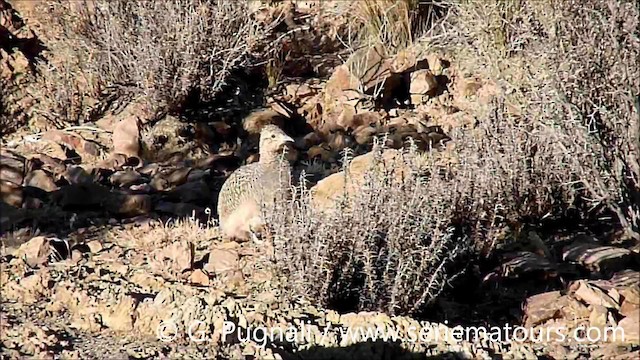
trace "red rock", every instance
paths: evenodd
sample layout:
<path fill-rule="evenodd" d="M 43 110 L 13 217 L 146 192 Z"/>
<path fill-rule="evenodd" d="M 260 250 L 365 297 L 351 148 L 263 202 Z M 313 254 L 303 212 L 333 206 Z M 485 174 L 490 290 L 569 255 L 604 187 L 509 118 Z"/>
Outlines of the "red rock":
<path fill-rule="evenodd" d="M 123 154 L 127 156 L 139 156 L 140 150 L 140 144 L 139 121 L 137 117 L 129 117 L 118 122 L 115 126 L 112 137 L 114 150 L 112 151 L 116 154 Z"/>
<path fill-rule="evenodd" d="M 640 310 L 636 310 L 636 311 L 630 314 L 623 319 L 619 322 L 618 326 L 623 329 L 624 333 L 624 342 L 638 344 L 640 341 Z"/>
<path fill-rule="evenodd" d="M 0 200 L 4 202 L 9 205 L 19 208 L 22 206 L 23 200 L 23 190 L 21 186 L 9 181 L 5 180 L 0 180 Z"/>
<path fill-rule="evenodd" d="M 601 289 L 595 286 L 594 286 L 583 280 L 579 280 L 570 286 L 570 290 L 575 296 L 583 301 L 588 304 L 593 305 L 600 305 L 608 308 L 619 309 L 620 305 L 610 296 Z"/>

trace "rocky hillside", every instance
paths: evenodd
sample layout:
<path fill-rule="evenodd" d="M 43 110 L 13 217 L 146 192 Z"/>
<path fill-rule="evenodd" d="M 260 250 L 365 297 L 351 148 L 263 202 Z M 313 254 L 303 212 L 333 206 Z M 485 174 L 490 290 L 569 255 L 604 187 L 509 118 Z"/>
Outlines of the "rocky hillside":
<path fill-rule="evenodd" d="M 108 355 L 115 358 L 198 357 L 227 359 L 464 358 L 581 358 L 634 359 L 640 354 L 640 137 L 640 75 L 634 60 L 640 56 L 638 10 L 630 3 L 589 0 L 583 7 L 559 3 L 553 12 L 544 2 L 468 2 L 464 4 L 421 5 L 413 1 L 258 1 L 215 4 L 198 0 L 69 3 L 0 0 L 0 187 L 1 275 L 0 353 L 6 358 L 82 358 Z M 217 196 L 225 179 L 240 166 L 258 161 L 258 135 L 265 124 L 277 124 L 296 141 L 287 155 L 294 168 L 294 197 L 269 218 L 266 243 L 236 242 L 221 235 L 217 225 Z M 485 333 L 465 340 L 455 335 L 455 328 L 521 326 L 536 334 L 554 334 L 542 341 Z M 274 329 L 296 332 L 291 337 L 269 338 Z M 420 328 L 430 335 L 415 341 Z"/>

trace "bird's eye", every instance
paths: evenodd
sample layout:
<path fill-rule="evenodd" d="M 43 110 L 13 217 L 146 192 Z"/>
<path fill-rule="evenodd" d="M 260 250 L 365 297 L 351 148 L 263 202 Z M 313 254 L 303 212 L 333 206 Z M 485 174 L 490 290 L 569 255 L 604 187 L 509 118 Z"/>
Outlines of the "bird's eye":
<path fill-rule="evenodd" d="M 274 135 L 273 133 L 271 136 L 272 139 L 275 139 L 276 137 L 275 133 Z"/>

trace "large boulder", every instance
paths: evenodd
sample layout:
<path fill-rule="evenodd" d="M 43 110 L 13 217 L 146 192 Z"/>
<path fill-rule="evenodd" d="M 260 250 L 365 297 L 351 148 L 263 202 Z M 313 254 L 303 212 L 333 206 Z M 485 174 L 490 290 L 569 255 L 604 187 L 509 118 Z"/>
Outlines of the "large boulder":
<path fill-rule="evenodd" d="M 393 177 L 393 182 L 400 183 L 405 180 L 411 170 L 411 163 L 409 159 L 405 158 L 401 150 L 389 149 L 385 149 L 381 154 L 379 161 L 376 161 L 376 157 L 374 152 L 370 152 L 356 157 L 349 163 L 346 174 L 344 170 L 329 176 L 319 181 L 311 190 L 312 205 L 317 209 L 324 211 L 334 209 L 338 201 L 345 196 L 351 197 L 356 194 L 359 190 L 367 181 L 367 174 L 388 174 Z"/>

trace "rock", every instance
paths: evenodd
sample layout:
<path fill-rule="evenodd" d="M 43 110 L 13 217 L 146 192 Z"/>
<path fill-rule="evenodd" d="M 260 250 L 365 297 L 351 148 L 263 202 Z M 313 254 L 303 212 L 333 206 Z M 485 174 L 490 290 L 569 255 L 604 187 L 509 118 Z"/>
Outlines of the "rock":
<path fill-rule="evenodd" d="M 628 249 L 610 246 L 601 246 L 597 244 L 591 243 L 576 242 L 568 246 L 563 249 L 563 260 L 578 264 L 591 271 L 604 272 L 615 272 L 627 268 L 634 260 L 633 253 Z"/>
<path fill-rule="evenodd" d="M 329 128 L 325 129 L 325 134 L 327 129 L 330 133 L 325 135 L 325 137 L 336 131 L 343 130 L 349 130 L 356 114 L 356 110 L 353 104 L 343 104 L 339 107 L 340 111 L 335 113 L 339 113 L 335 121 L 334 128 Z"/>
<path fill-rule="evenodd" d="M 500 267 L 500 276 L 504 278 L 519 278 L 526 275 L 536 277 L 545 278 L 549 275 L 554 275 L 556 270 L 555 266 L 549 260 L 544 257 L 534 253 L 524 251 L 506 255 L 506 260 Z"/>
<path fill-rule="evenodd" d="M 285 124 L 285 117 L 276 111 L 272 109 L 260 109 L 262 110 L 255 111 L 250 114 L 243 120 L 242 125 L 244 130 L 248 133 L 252 135 L 258 135 L 263 127 L 268 124 L 274 124 L 281 128 L 283 128 Z"/>
<path fill-rule="evenodd" d="M 157 191 L 164 191 L 169 189 L 170 188 L 170 184 L 168 180 L 166 178 L 167 175 L 162 173 L 163 172 L 157 172 L 151 179 L 149 183 L 152 189 L 153 189 Z"/>
<path fill-rule="evenodd" d="M 482 86 L 481 82 L 475 79 L 462 79 L 459 85 L 458 92 L 461 97 L 469 97 L 475 95 Z"/>
<path fill-rule="evenodd" d="M 15 74 L 20 73 L 25 73 L 29 72 L 29 65 L 30 63 L 26 56 L 20 51 L 8 53 L 8 52 L 1 48 L 0 49 L 0 59 L 3 60 L 0 64 L 0 79 L 10 80 L 15 77 Z"/>
<path fill-rule="evenodd" d="M 639 304 L 635 304 L 630 301 L 624 300 L 620 308 L 619 313 L 623 316 L 628 316 L 639 309 L 640 309 L 640 305 Z"/>
<path fill-rule="evenodd" d="M 233 270 L 230 270 L 218 273 L 217 274 L 221 281 L 227 289 L 240 293 L 241 288 L 246 284 L 242 271 L 237 269 Z"/>
<path fill-rule="evenodd" d="M 313 159 L 317 158 L 324 162 L 329 162 L 336 159 L 339 154 L 334 151 L 326 144 L 321 145 L 317 145 L 313 146 L 307 151 L 307 155 L 309 159 Z"/>
<path fill-rule="evenodd" d="M 557 300 L 558 305 L 559 303 L 561 316 L 565 319 L 573 320 L 577 320 L 588 319 L 591 313 L 588 307 L 581 302 L 576 299 L 572 296 L 566 295 Z"/>
<path fill-rule="evenodd" d="M 46 203 L 43 201 L 43 197 L 34 197 L 28 196 L 24 199 L 23 204 L 23 208 L 28 209 L 42 209 Z"/>
<path fill-rule="evenodd" d="M 194 252 L 193 244 L 187 241 L 178 241 L 152 252 L 150 256 L 150 264 L 153 269 L 159 272 L 163 272 L 168 271 L 174 274 L 180 274 L 184 271 L 193 268 Z"/>
<path fill-rule="evenodd" d="M 112 153 L 121 154 L 128 156 L 133 156 L 138 157 L 140 154 L 140 142 L 139 117 L 131 116 L 119 121 L 114 128 L 112 138 L 114 148 Z"/>
<path fill-rule="evenodd" d="M 640 356 L 640 350 L 631 352 L 628 346 L 622 346 L 618 343 L 612 343 L 614 344 L 604 345 L 593 350 L 589 355 L 591 359 L 623 360 L 637 360 Z"/>
<path fill-rule="evenodd" d="M 554 343 L 552 343 L 547 350 L 549 356 L 550 356 L 554 359 L 567 359 L 568 357 L 568 348 L 560 344 Z"/>
<path fill-rule="evenodd" d="M 130 332 L 133 328 L 134 319 L 133 321 L 134 310 L 136 305 L 135 300 L 129 296 L 125 296 L 121 299 L 120 299 L 114 303 L 110 304 L 112 306 L 104 306 L 101 316 L 102 323 L 109 328 L 118 332 Z"/>
<path fill-rule="evenodd" d="M 128 188 L 130 189 L 132 194 L 147 194 L 152 193 L 154 189 L 148 184 L 144 183 L 145 184 L 133 185 L 132 185 Z"/>
<path fill-rule="evenodd" d="M 50 156 L 43 154 L 36 154 L 30 157 L 29 161 L 32 165 L 30 166 L 31 170 L 35 170 L 41 168 L 53 174 L 54 178 L 58 175 L 63 173 L 66 169 L 66 166 L 63 160 Z"/>
<path fill-rule="evenodd" d="M 210 189 L 207 184 L 203 181 L 194 181 L 179 186 L 174 189 L 167 194 L 168 198 L 178 201 L 186 203 L 194 203 L 204 205 L 210 203 L 212 198 L 212 194 Z"/>
<path fill-rule="evenodd" d="M 187 183 L 200 181 L 204 179 L 209 173 L 210 172 L 206 170 L 196 169 L 192 169 L 189 173 L 186 180 Z"/>
<path fill-rule="evenodd" d="M 216 136 L 224 140 L 228 140 L 233 137 L 233 136 L 236 132 L 236 128 L 230 125 L 223 121 L 215 121 L 209 124 L 216 135 Z"/>
<path fill-rule="evenodd" d="M 428 55 L 427 54 L 426 58 L 429 68 L 433 74 L 438 75 L 442 75 L 443 71 L 446 67 L 445 63 L 440 57 L 437 53 L 432 53 Z"/>
<path fill-rule="evenodd" d="M 326 84 L 324 90 L 324 94 L 325 102 L 332 102 L 341 98 L 344 92 L 350 90 L 359 89 L 362 85 L 360 81 L 356 76 L 352 74 L 347 65 L 341 65 L 336 68 Z"/>
<path fill-rule="evenodd" d="M 14 256 L 20 258 L 24 258 L 29 266 L 33 267 L 39 265 L 45 264 L 48 260 L 49 256 L 51 252 L 51 248 L 49 240 L 43 236 L 38 236 L 31 239 L 19 247 Z"/>
<path fill-rule="evenodd" d="M 161 165 L 165 167 L 179 167 L 184 166 L 185 160 L 185 155 L 182 151 L 177 151 L 172 153 L 168 155 L 163 157 L 163 161 L 160 162 L 160 166 Z M 167 174 L 171 174 L 171 171 L 168 171 Z"/>
<path fill-rule="evenodd" d="M 331 149 L 338 152 L 343 150 L 346 148 L 352 148 L 355 144 L 355 139 L 351 135 L 344 133 L 346 132 L 341 130 L 337 130 L 328 135 L 327 143 Z"/>
<path fill-rule="evenodd" d="M 67 167 L 66 171 L 61 176 L 70 184 L 74 185 L 85 184 L 89 184 L 95 181 L 94 176 L 91 174 L 81 166 L 76 166 L 72 165 Z"/>
<path fill-rule="evenodd" d="M 137 171 L 141 174 L 147 175 L 152 177 L 160 171 L 160 167 L 159 164 L 155 163 L 150 163 L 143 166 L 139 169 Z"/>
<path fill-rule="evenodd" d="M 98 168 L 106 169 L 121 170 L 126 165 L 128 158 L 125 154 L 110 154 L 108 158 L 102 161 L 100 161 L 97 165 Z"/>
<path fill-rule="evenodd" d="M 99 156 L 99 151 L 98 146 L 94 143 L 86 140 L 79 135 L 59 130 L 50 130 L 42 135 L 42 140 L 50 141 L 67 147 L 75 151 L 79 155 L 84 156 L 82 155 Z"/>
<path fill-rule="evenodd" d="M 349 117 L 339 118 L 337 124 L 341 127 L 346 130 L 355 130 L 359 128 L 365 127 L 369 127 L 376 128 L 381 125 L 382 121 L 382 116 L 377 112 L 367 111 L 369 112 L 358 113 L 354 113 Z"/>
<path fill-rule="evenodd" d="M 8 284 L 3 284 L 3 299 L 6 298 L 17 300 L 25 304 L 32 304 L 44 297 L 50 297 L 50 287 L 52 282 L 51 275 L 47 267 L 21 278 L 19 281 L 18 291 L 12 291 L 12 282 Z"/>
<path fill-rule="evenodd" d="M 0 180 L 0 200 L 9 205 L 19 208 L 22 206 L 23 200 L 23 190 L 21 186 L 7 180 Z"/>
<path fill-rule="evenodd" d="M 17 208 L 6 203 L 0 200 L 0 230 L 5 231 L 9 229 L 14 226 L 16 226 L 29 218 L 28 214 L 26 209 L 21 208 Z"/>
<path fill-rule="evenodd" d="M 376 90 L 389 85 L 389 79 L 394 75 L 391 68 L 391 59 L 387 58 L 383 49 L 378 46 L 372 46 L 370 47 L 363 47 L 352 54 L 347 61 L 346 65 L 353 73 L 353 75 L 361 81 L 364 93 L 371 94 Z M 350 89 L 358 89 L 357 87 Z"/>
<path fill-rule="evenodd" d="M 34 170 L 27 174 L 24 180 L 24 186 L 29 186 L 38 188 L 48 192 L 56 191 L 59 187 L 55 183 L 52 177 L 49 173 L 44 170 Z"/>
<path fill-rule="evenodd" d="M 315 90 L 311 88 L 308 84 L 288 84 L 285 89 L 287 96 L 293 99 L 301 99 L 306 98 L 312 96 L 316 94 Z"/>
<path fill-rule="evenodd" d="M 107 114 L 96 121 L 96 125 L 101 128 L 111 132 L 115 132 L 116 126 L 123 121 L 130 119 L 136 119 L 141 124 L 146 124 L 153 118 L 152 114 L 147 104 L 143 101 L 132 101 L 122 111 L 115 115 L 111 114 Z"/>
<path fill-rule="evenodd" d="M 176 217 L 190 217 L 196 215 L 202 214 L 205 210 L 201 207 L 193 204 L 187 203 L 177 203 L 162 201 L 160 201 L 154 208 L 156 212 L 170 214 Z"/>
<path fill-rule="evenodd" d="M 123 171 L 118 171 L 114 173 L 109 177 L 109 181 L 114 185 L 120 187 L 129 187 L 134 185 L 138 185 L 144 183 L 146 179 L 139 173 L 134 170 L 121 170 Z"/>
<path fill-rule="evenodd" d="M 636 310 L 636 311 L 630 314 L 623 319 L 617 325 L 624 330 L 624 342 L 629 343 L 634 343 L 636 344 L 640 342 L 640 310 Z"/>
<path fill-rule="evenodd" d="M 424 69 L 415 71 L 410 74 L 410 86 L 409 91 L 411 95 L 415 95 L 422 96 L 426 95 L 429 96 L 434 96 L 437 91 L 438 87 L 438 83 L 436 78 L 431 71 L 426 69 Z M 420 97 L 419 102 L 413 102 L 413 96 L 412 98 L 412 103 L 417 104 L 423 103 L 422 102 Z"/>
<path fill-rule="evenodd" d="M 527 299 L 524 311 L 525 315 L 525 327 L 532 327 L 543 323 L 557 316 L 559 312 L 560 306 L 556 301 L 561 297 L 560 291 L 553 291 L 532 296 Z"/>
<path fill-rule="evenodd" d="M 623 297 L 624 301 L 640 306 L 640 285 L 636 284 L 632 284 L 632 285 L 620 290 L 620 295 Z"/>
<path fill-rule="evenodd" d="M 89 242 L 88 241 L 87 245 L 91 253 L 95 254 L 99 252 L 103 249 L 102 243 L 101 242 L 97 240 L 94 240 Z"/>
<path fill-rule="evenodd" d="M 417 65 L 418 61 L 415 50 L 410 48 L 408 48 L 400 51 L 391 59 L 390 64 L 390 68 L 392 72 L 397 73 L 401 73 L 409 71 Z"/>
<path fill-rule="evenodd" d="M 86 184 L 75 184 L 63 187 L 51 193 L 51 199 L 62 207 L 65 208 L 93 208 L 100 207 L 106 199 L 107 199 L 111 196 L 108 188 L 95 183 L 90 183 Z"/>
<path fill-rule="evenodd" d="M 218 155 L 214 155 L 202 160 L 196 165 L 201 168 L 207 169 L 213 175 L 222 175 L 227 176 L 232 172 L 239 167 L 241 163 L 241 159 L 234 155 L 222 156 Z"/>
<path fill-rule="evenodd" d="M 186 183 L 189 175 L 192 170 L 192 168 L 187 167 L 185 168 L 180 168 L 173 171 L 167 176 L 167 180 L 171 186 L 178 186 Z"/>
<path fill-rule="evenodd" d="M 614 274 L 609 281 L 613 286 L 621 290 L 629 287 L 635 285 L 640 284 L 640 272 L 632 270 L 627 269 Z"/>
<path fill-rule="evenodd" d="M 572 283 L 569 288 L 571 292 L 578 298 L 590 305 L 598 305 L 617 310 L 621 307 L 618 303 L 601 289 L 588 283 L 587 281 L 583 280 L 579 280 L 579 281 Z"/>
<path fill-rule="evenodd" d="M 380 162 L 376 164 L 373 152 L 372 152 L 353 158 L 349 165 L 349 181 L 345 181 L 345 175 L 343 171 L 331 175 L 321 180 L 314 186 L 310 189 L 313 206 L 319 210 L 328 211 L 335 207 L 335 205 L 344 195 L 353 194 L 364 183 L 366 174 L 371 171 L 375 164 L 382 171 L 386 171 L 383 169 L 394 167 L 394 182 L 401 183 L 405 178 L 409 171 L 400 151 L 391 149 L 383 150 Z"/>
<path fill-rule="evenodd" d="M 353 131 L 353 135 L 355 140 L 357 144 L 363 145 L 367 145 L 372 143 L 374 137 L 379 134 L 379 129 L 369 126 L 362 126 Z"/>
<path fill-rule="evenodd" d="M 7 181 L 11 182 L 15 184 L 22 184 L 25 171 L 25 159 L 21 156 L 12 152 L 0 148 L 0 181 Z"/>
<path fill-rule="evenodd" d="M 320 120 L 321 124 L 316 124 L 312 120 L 310 123 L 315 130 L 325 135 L 330 132 L 341 128 L 337 123 L 338 121 L 345 122 L 344 118 L 348 119 L 356 113 L 356 107 L 365 96 L 360 90 L 363 87 L 357 77 L 351 73 L 350 69 L 345 64 L 337 67 L 325 86 L 322 103 L 318 105 L 321 115 L 316 121 Z M 315 114 L 306 114 L 313 118 Z"/>
<path fill-rule="evenodd" d="M 105 209 L 111 213 L 126 217 L 133 217 L 150 213 L 153 207 L 152 201 L 150 195 L 142 194 L 130 194 L 110 193 L 104 201 Z"/>
<path fill-rule="evenodd" d="M 213 273 L 217 274 L 238 269 L 239 265 L 239 256 L 237 251 L 229 249 L 213 249 L 210 253 L 208 262 L 205 266 L 205 270 L 209 271 Z"/>
<path fill-rule="evenodd" d="M 599 305 L 593 305 L 589 319 L 589 323 L 590 327 L 599 328 L 597 329 L 603 330 L 607 324 L 608 316 L 608 310 L 606 307 Z"/>
<path fill-rule="evenodd" d="M 191 283 L 203 286 L 209 286 L 210 282 L 209 278 L 202 270 L 198 269 L 197 269 L 190 275 L 189 280 Z"/>
<path fill-rule="evenodd" d="M 314 146 L 320 144 L 323 140 L 322 136 L 315 132 L 311 132 L 301 137 L 295 138 L 295 146 L 300 149 L 309 149 Z"/>

